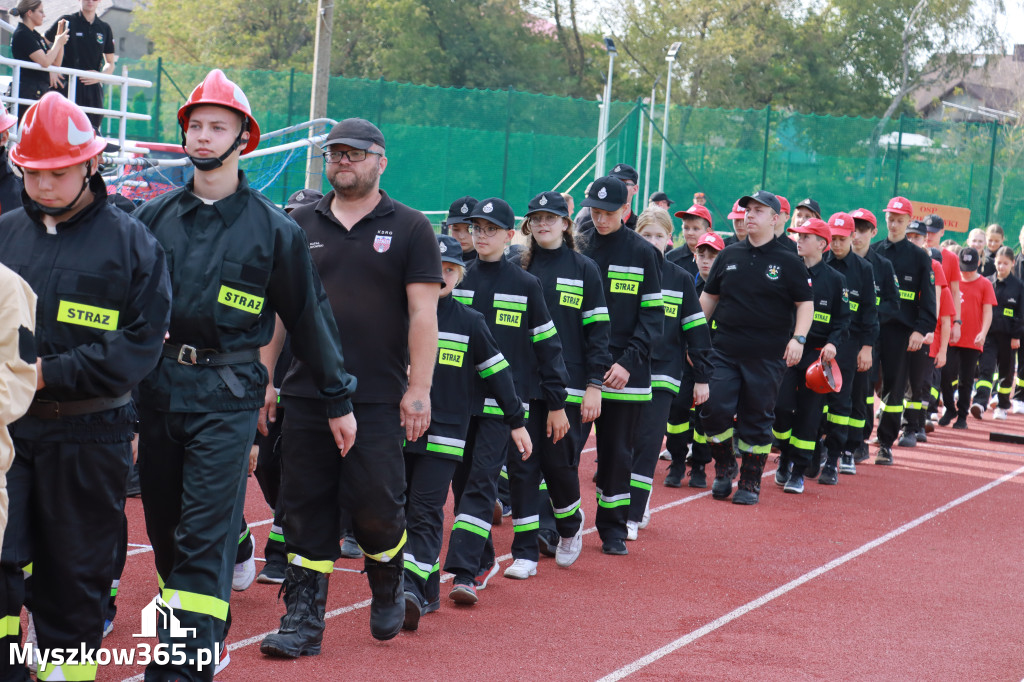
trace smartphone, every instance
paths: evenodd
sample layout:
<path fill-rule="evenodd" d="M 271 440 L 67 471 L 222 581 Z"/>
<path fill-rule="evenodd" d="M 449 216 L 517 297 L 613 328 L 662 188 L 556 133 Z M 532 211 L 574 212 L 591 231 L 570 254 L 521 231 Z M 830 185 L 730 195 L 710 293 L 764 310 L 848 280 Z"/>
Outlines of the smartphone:
<path fill-rule="evenodd" d="M 59 21 L 58 28 L 58 32 L 64 32 L 68 29 L 68 24 L 67 20 L 63 19 Z"/>

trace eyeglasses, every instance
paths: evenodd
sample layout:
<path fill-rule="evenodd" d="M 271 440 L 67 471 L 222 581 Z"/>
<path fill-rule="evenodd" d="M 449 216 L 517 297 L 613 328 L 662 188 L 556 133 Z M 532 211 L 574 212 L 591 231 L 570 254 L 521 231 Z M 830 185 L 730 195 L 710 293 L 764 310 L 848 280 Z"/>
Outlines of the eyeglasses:
<path fill-rule="evenodd" d="M 544 225 L 553 224 L 563 221 L 563 218 L 554 214 L 546 212 L 540 212 L 530 216 L 530 224 Z"/>
<path fill-rule="evenodd" d="M 489 224 L 485 226 L 477 225 L 473 225 L 470 230 L 474 233 L 481 233 L 489 237 L 494 235 L 503 229 L 503 228 L 493 224 Z"/>
<path fill-rule="evenodd" d="M 326 151 L 322 152 L 322 156 L 327 163 L 340 163 L 343 158 L 347 158 L 351 163 L 357 163 L 365 160 L 368 154 L 382 156 L 382 153 L 367 150 L 355 149 L 351 149 L 346 151 Z"/>

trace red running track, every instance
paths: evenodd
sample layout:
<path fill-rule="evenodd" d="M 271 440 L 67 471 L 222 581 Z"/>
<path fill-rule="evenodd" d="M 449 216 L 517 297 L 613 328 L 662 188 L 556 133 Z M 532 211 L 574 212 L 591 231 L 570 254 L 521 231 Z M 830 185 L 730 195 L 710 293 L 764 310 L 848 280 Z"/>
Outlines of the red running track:
<path fill-rule="evenodd" d="M 328 625 L 322 655 L 294 661 L 265 658 L 258 653 L 261 636 L 275 628 L 284 607 L 277 600 L 278 586 L 256 584 L 232 597 L 231 663 L 217 680 L 336 679 L 497 680 L 708 679 L 1021 680 L 1024 676 L 1024 562 L 1023 447 L 988 442 L 989 429 L 1024 435 L 1024 417 L 1014 415 L 1007 423 L 971 420 L 968 432 L 940 429 L 915 449 L 895 449 L 895 465 L 883 468 L 867 462 L 833 488 L 809 480 L 804 495 L 784 495 L 766 471 L 760 505 L 750 508 L 712 500 L 708 491 L 663 488 L 664 462 L 656 476 L 652 521 L 625 557 L 602 556 L 596 532 L 588 533 L 580 561 L 566 570 L 543 558 L 537 576 L 524 582 L 495 577 L 475 607 L 455 607 L 446 598 L 448 582 L 442 585 L 442 610 L 423 617 L 419 630 L 381 644 L 368 633 L 368 589 L 363 575 L 341 571 L 332 575 Z M 129 558 L 119 593 L 119 615 L 106 647 L 135 646 L 140 611 L 157 590 L 151 554 L 142 548 Z M 593 451 L 583 455 L 584 506 L 593 531 Z M 252 478 L 245 511 L 251 523 L 271 519 Z M 129 499 L 130 543 L 146 544 L 140 501 Z M 142 667 L 112 666 L 100 670 L 101 680 L 122 680 L 142 672 Z M 511 542 L 511 523 L 495 529 L 496 548 L 507 551 Z M 252 528 L 260 557 L 270 521 Z M 338 560 L 337 568 L 360 569 L 362 561 Z"/>

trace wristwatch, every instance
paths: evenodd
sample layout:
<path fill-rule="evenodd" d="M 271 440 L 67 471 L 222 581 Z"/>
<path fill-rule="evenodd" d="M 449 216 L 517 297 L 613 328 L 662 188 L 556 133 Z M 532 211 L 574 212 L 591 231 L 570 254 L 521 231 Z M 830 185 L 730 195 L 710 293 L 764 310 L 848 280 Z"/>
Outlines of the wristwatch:
<path fill-rule="evenodd" d="M 794 335 L 792 338 L 802 345 L 806 344 L 806 337 L 802 335 Z"/>

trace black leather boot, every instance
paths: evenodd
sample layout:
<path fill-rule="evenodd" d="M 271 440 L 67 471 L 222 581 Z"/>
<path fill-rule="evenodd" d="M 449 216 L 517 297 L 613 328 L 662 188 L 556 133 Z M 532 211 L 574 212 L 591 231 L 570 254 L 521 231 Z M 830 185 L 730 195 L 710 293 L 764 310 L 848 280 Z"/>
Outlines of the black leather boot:
<path fill-rule="evenodd" d="M 288 658 L 319 654 L 325 626 L 325 615 L 329 575 L 291 564 L 287 567 L 285 581 L 280 590 L 284 592 L 286 612 L 282 618 L 279 631 L 264 637 L 260 647 L 261 653 L 272 656 Z"/>
<path fill-rule="evenodd" d="M 402 628 L 406 614 L 406 604 L 404 596 L 404 557 L 400 554 L 384 564 L 366 556 L 364 567 L 372 594 L 370 610 L 370 627 L 372 636 L 376 639 L 386 641 L 396 636 Z"/>
<path fill-rule="evenodd" d="M 758 503 L 762 472 L 767 459 L 767 453 L 763 454 L 743 453 L 740 471 L 740 479 L 737 486 L 737 491 L 732 500 L 734 504 L 752 505 Z"/>
<path fill-rule="evenodd" d="M 735 458 L 733 452 L 733 441 L 731 438 L 723 443 L 708 442 L 715 465 L 715 478 L 712 485 L 712 495 L 714 499 L 727 499 L 732 492 L 732 482 L 736 475 L 737 469 Z"/>

